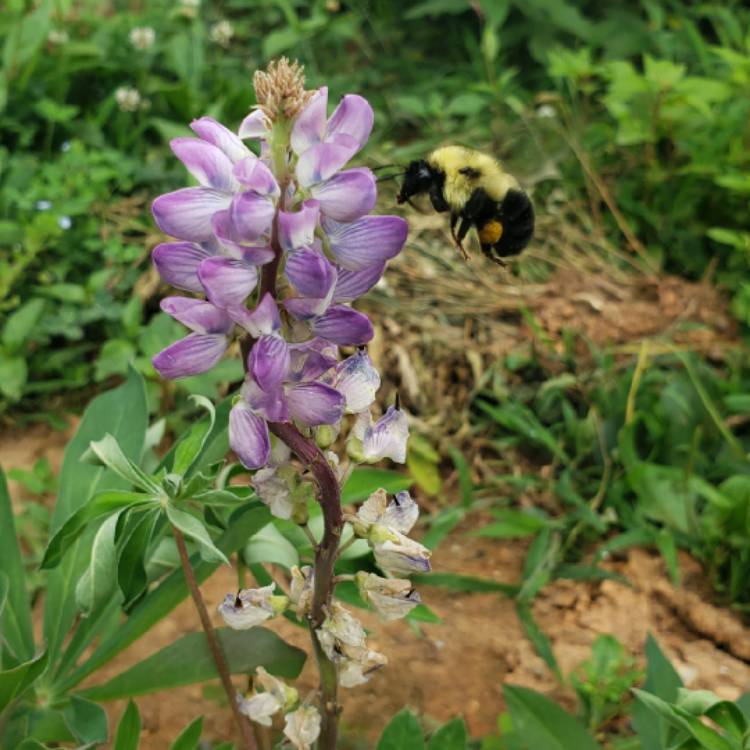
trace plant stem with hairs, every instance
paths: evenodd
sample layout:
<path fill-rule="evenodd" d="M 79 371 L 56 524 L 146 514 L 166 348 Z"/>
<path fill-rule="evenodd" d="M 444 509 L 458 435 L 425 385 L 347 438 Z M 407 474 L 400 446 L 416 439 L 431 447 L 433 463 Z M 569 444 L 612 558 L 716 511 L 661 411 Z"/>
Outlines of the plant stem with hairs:
<path fill-rule="evenodd" d="M 231 680 L 229 668 L 220 643 L 212 624 L 193 571 L 189 558 L 183 535 L 174 525 L 172 531 L 175 538 L 182 567 L 186 582 L 201 622 L 214 662 L 233 714 L 234 719 L 240 734 L 242 746 L 246 750 L 256 750 L 257 746 L 248 720 L 239 710 L 236 691 Z"/>

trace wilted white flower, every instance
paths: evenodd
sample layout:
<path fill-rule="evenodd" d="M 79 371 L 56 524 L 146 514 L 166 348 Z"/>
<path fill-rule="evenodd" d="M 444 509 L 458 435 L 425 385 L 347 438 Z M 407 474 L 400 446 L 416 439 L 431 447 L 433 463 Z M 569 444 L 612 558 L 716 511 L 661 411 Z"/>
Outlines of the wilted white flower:
<path fill-rule="evenodd" d="M 417 504 L 411 497 L 408 491 L 398 492 L 389 503 L 386 491 L 382 488 L 373 493 L 369 497 L 359 508 L 356 515 L 347 519 L 352 521 L 355 532 L 360 536 L 367 536 L 370 529 L 374 524 L 381 524 L 402 534 L 407 534 L 413 527 L 419 517 L 419 509 Z"/>
<path fill-rule="evenodd" d="M 359 621 L 351 615 L 349 611 L 335 601 L 331 606 L 331 612 L 316 632 L 320 644 L 327 657 L 333 661 L 338 661 L 351 650 L 366 648 L 365 641 L 366 635 L 363 627 Z"/>
<path fill-rule="evenodd" d="M 342 661 L 339 667 L 339 684 L 345 688 L 351 688 L 366 683 L 373 672 L 387 664 L 387 657 L 379 652 L 368 649 L 362 649 L 351 658 L 346 659 Z"/>
<path fill-rule="evenodd" d="M 72 220 L 68 215 L 64 215 L 59 217 L 57 221 L 58 225 L 61 229 L 66 230 L 70 229 L 72 225 Z"/>
<path fill-rule="evenodd" d="M 228 47 L 234 35 L 234 29 L 231 23 L 227 20 L 221 20 L 212 26 L 209 32 L 209 39 L 223 47 Z"/>
<path fill-rule="evenodd" d="M 279 472 L 278 466 L 270 466 L 258 470 L 251 479 L 251 484 L 261 501 L 270 508 L 272 515 L 282 519 L 290 519 L 294 510 L 293 493 L 294 478 Z"/>
<path fill-rule="evenodd" d="M 406 616 L 421 600 L 419 594 L 414 589 L 409 580 L 395 578 L 387 579 L 372 573 L 361 571 L 356 574 L 355 579 L 361 596 L 376 610 L 383 620 L 394 620 Z"/>
<path fill-rule="evenodd" d="M 287 685 L 281 680 L 271 675 L 262 667 L 258 667 L 256 671 L 255 686 L 261 685 L 263 692 L 256 691 L 250 698 L 239 698 L 240 710 L 252 720 L 265 726 L 272 726 L 272 716 L 282 710 L 288 710 L 294 706 L 299 698 L 297 690 Z"/>
<path fill-rule="evenodd" d="M 376 524 L 371 527 L 368 538 L 372 547 L 376 562 L 380 568 L 390 575 L 420 573 L 428 573 L 431 569 L 430 563 L 431 551 L 421 544 L 392 529 L 380 524 Z"/>
<path fill-rule="evenodd" d="M 150 48 L 154 44 L 156 36 L 155 30 L 151 27 L 146 26 L 144 27 L 134 27 L 129 34 L 129 40 L 132 46 L 139 50 L 145 50 Z"/>
<path fill-rule="evenodd" d="M 47 36 L 47 40 L 51 45 L 61 46 L 67 44 L 69 41 L 69 36 L 67 32 L 63 30 L 58 30 L 54 29 L 50 30 Z"/>
<path fill-rule="evenodd" d="M 317 709 L 311 706 L 302 706 L 293 712 L 286 715 L 285 720 L 284 734 L 290 741 L 297 750 L 309 750 L 317 739 L 320 733 L 321 718 Z"/>
<path fill-rule="evenodd" d="M 556 111 L 554 107 L 548 104 L 543 104 L 537 108 L 536 112 L 536 116 L 540 118 L 555 118 L 557 115 Z"/>
<path fill-rule="evenodd" d="M 371 463 L 375 463 L 387 457 L 397 463 L 404 463 L 406 459 L 406 451 L 409 433 L 407 414 L 395 406 L 390 406 L 382 417 L 374 423 L 368 410 L 360 413 L 352 429 L 350 437 L 349 453 L 355 460 Z"/>
<path fill-rule="evenodd" d="M 60 147 L 61 152 L 65 153 L 69 151 L 71 146 L 70 141 L 65 140 L 67 141 L 63 141 Z"/>
<path fill-rule="evenodd" d="M 301 569 L 294 565 L 291 569 L 290 596 L 290 600 L 293 605 L 297 616 L 303 618 L 309 615 L 311 610 L 313 594 L 313 570 L 311 566 L 303 566 Z"/>
<path fill-rule="evenodd" d="M 258 589 L 243 589 L 237 594 L 228 594 L 218 608 L 220 614 L 228 626 L 236 630 L 245 630 L 251 628 L 280 613 L 286 608 L 289 599 L 285 596 L 277 596 L 273 594 L 274 584 Z"/>
<path fill-rule="evenodd" d="M 115 92 L 115 98 L 121 111 L 128 112 L 135 112 L 140 108 L 142 99 L 138 90 L 132 87 L 124 86 L 117 88 Z"/>

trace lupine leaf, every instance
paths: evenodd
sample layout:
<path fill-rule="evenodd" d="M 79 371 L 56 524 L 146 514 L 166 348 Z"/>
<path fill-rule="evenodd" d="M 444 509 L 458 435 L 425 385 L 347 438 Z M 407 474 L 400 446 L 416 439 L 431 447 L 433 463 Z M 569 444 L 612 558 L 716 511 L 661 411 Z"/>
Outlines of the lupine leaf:
<path fill-rule="evenodd" d="M 170 750 L 195 750 L 198 748 L 202 731 L 203 717 L 201 716 L 194 720 L 183 730 L 175 741 L 170 747 Z"/>
<path fill-rule="evenodd" d="M 24 692 L 46 668 L 48 652 L 46 651 L 24 662 L 13 668 L 0 672 L 0 714 L 7 705 L 16 697 Z"/>
<path fill-rule="evenodd" d="M 188 634 L 103 684 L 83 690 L 82 694 L 93 700 L 105 701 L 140 695 L 217 678 L 215 665 L 203 633 L 196 632 Z M 217 634 L 228 662 L 231 673 L 236 674 L 253 672 L 258 666 L 264 666 L 268 671 L 286 678 L 295 678 L 300 672 L 305 660 L 305 652 L 286 643 L 270 630 L 260 627 L 237 632 L 228 628 L 218 629 Z"/>
<path fill-rule="evenodd" d="M 119 722 L 116 733 L 113 750 L 138 750 L 141 730 L 141 717 L 137 705 L 131 700 L 130 700 Z"/>
<path fill-rule="evenodd" d="M 81 460 L 87 462 L 99 463 L 109 468 L 128 483 L 148 493 L 159 494 L 160 489 L 153 479 L 143 472 L 137 464 L 126 456 L 117 439 L 112 435 L 108 433 L 98 441 L 91 441 L 88 450 L 82 455 Z"/>
<path fill-rule="evenodd" d="M 63 716 L 68 727 L 75 737 L 81 742 L 95 744 L 106 742 L 108 734 L 108 722 L 105 710 L 97 704 L 78 695 L 73 695 L 68 706 L 63 711 Z"/>
<path fill-rule="evenodd" d="M 117 578 L 116 573 L 117 565 L 116 533 L 119 513 L 110 516 L 101 524 L 94 538 L 91 550 L 91 559 L 87 569 L 79 580 L 75 590 L 76 601 L 84 616 L 88 616 L 94 612 L 98 611 L 106 602 L 110 601 L 112 593 L 116 590 Z"/>
<path fill-rule="evenodd" d="M 442 726 L 433 734 L 428 743 L 427 750 L 466 750 L 468 738 L 465 724 L 463 718 L 457 718 Z"/>
<path fill-rule="evenodd" d="M 203 522 L 191 514 L 176 508 L 169 503 L 166 507 L 166 513 L 169 520 L 178 530 L 191 539 L 198 545 L 202 558 L 208 562 L 217 562 L 229 564 L 228 558 L 214 544 Z"/>
<path fill-rule="evenodd" d="M 185 475 L 196 461 L 202 451 L 210 433 L 213 430 L 216 418 L 216 411 L 212 403 L 207 398 L 197 395 L 192 395 L 190 399 L 208 412 L 208 419 L 203 419 L 195 423 L 176 445 L 172 470 L 175 474 Z"/>
<path fill-rule="evenodd" d="M 403 709 L 394 716 L 384 730 L 377 744 L 377 750 L 420 750 L 424 748 L 424 741 L 422 729 L 416 716 L 407 709 Z"/>

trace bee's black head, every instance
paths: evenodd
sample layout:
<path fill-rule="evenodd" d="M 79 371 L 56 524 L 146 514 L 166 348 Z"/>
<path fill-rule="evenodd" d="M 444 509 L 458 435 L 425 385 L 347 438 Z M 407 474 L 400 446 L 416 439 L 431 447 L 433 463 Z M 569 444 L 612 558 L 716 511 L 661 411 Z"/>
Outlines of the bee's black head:
<path fill-rule="evenodd" d="M 397 201 L 400 205 L 405 202 L 414 195 L 427 191 L 431 186 L 435 178 L 434 171 L 425 160 L 413 160 L 406 169 L 400 191 L 397 197 Z"/>

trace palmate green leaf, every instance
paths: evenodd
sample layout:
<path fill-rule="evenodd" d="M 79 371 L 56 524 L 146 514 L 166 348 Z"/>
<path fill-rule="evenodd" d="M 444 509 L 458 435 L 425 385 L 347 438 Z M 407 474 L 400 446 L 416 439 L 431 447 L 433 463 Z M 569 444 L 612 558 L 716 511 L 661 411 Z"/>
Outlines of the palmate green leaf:
<path fill-rule="evenodd" d="M 115 437 L 108 433 L 98 441 L 91 441 L 88 449 L 80 459 L 85 462 L 100 463 L 109 468 L 127 482 L 147 493 L 158 495 L 162 490 L 155 481 L 139 468 L 137 464 L 126 456 Z"/>
<path fill-rule="evenodd" d="M 113 750 L 138 750 L 141 730 L 141 717 L 137 705 L 131 700 L 130 700 L 119 722 L 116 732 Z"/>
<path fill-rule="evenodd" d="M 463 718 L 457 718 L 442 726 L 433 734 L 428 743 L 427 750 L 466 750 L 468 739 L 466 727 Z"/>
<path fill-rule="evenodd" d="M 143 447 L 148 419 L 148 413 L 145 390 L 142 377 L 132 369 L 127 380 L 120 386 L 95 398 L 87 407 L 76 434 L 67 447 L 60 476 L 58 498 L 52 515 L 50 532 L 54 536 L 68 518 L 82 506 L 100 489 L 128 489 L 124 481 L 106 469 L 81 463 L 80 459 L 92 440 L 100 439 L 106 433 L 114 435 L 127 458 L 138 461 Z M 52 659 L 56 659 L 60 646 L 73 623 L 76 612 L 74 589 L 88 562 L 93 531 L 86 529 L 57 569 L 49 574 L 44 616 L 44 634 Z"/>
<path fill-rule="evenodd" d="M 199 745 L 203 722 L 203 717 L 201 716 L 194 720 L 183 730 L 175 741 L 170 747 L 170 750 L 197 750 Z"/>
<path fill-rule="evenodd" d="M 24 692 L 46 668 L 48 660 L 48 652 L 45 651 L 13 668 L 0 672 L 0 714 L 12 700 Z"/>
<path fill-rule="evenodd" d="M 128 512 L 117 561 L 117 581 L 124 598 L 123 607 L 127 612 L 133 603 L 141 596 L 147 587 L 148 581 L 144 557 L 161 513 L 160 508 L 154 508 L 144 513 L 134 514 Z"/>
<path fill-rule="evenodd" d="M 703 750 L 737 750 L 731 743 L 705 724 L 698 718 L 687 711 L 665 701 L 657 696 L 643 690 L 633 689 L 636 698 L 650 709 L 653 713 L 667 721 L 672 726 L 687 733 L 697 741 Z"/>
<path fill-rule="evenodd" d="M 389 493 L 393 493 L 407 489 L 413 484 L 411 479 L 397 472 L 381 469 L 365 467 L 367 468 L 358 468 L 354 470 L 342 490 L 342 504 L 346 505 L 365 500 L 374 492 L 380 488 L 384 489 Z"/>
<path fill-rule="evenodd" d="M 166 507 L 166 513 L 170 523 L 186 536 L 194 541 L 198 546 L 202 558 L 208 562 L 216 562 L 229 564 L 228 558 L 214 544 L 203 522 L 191 514 L 176 508 L 169 503 Z"/>
<path fill-rule="evenodd" d="M 511 715 L 514 729 L 521 739 L 524 746 L 535 749 L 554 750 L 602 750 L 601 746 L 591 737 L 581 723 L 551 700 L 530 689 L 518 686 L 504 685 L 503 692 L 507 707 Z"/>
<path fill-rule="evenodd" d="M 87 745 L 96 745 L 107 741 L 108 734 L 108 721 L 106 712 L 101 706 L 79 695 L 72 695 L 69 704 L 63 709 L 62 714 L 68 728 L 78 741 Z"/>
<path fill-rule="evenodd" d="M 216 668 L 204 634 L 196 632 L 188 634 L 105 683 L 82 691 L 83 695 L 98 702 L 140 695 L 217 678 Z M 258 666 L 264 666 L 268 671 L 285 678 L 294 678 L 299 675 L 305 660 L 305 652 L 286 643 L 270 630 L 260 627 L 238 632 L 227 628 L 219 629 L 217 633 L 232 674 L 253 672 Z"/>
<path fill-rule="evenodd" d="M 403 709 L 394 716 L 385 728 L 377 744 L 377 750 L 423 750 L 425 745 L 421 726 L 416 716 L 407 709 Z"/>
<path fill-rule="evenodd" d="M 105 490 L 92 497 L 84 506 L 80 508 L 69 518 L 52 538 L 47 547 L 40 567 L 44 569 L 57 567 L 65 553 L 84 530 L 90 527 L 91 522 L 102 516 L 110 514 L 125 508 L 157 503 L 156 498 L 146 494 L 122 490 Z"/>
<path fill-rule="evenodd" d="M 86 617 L 100 609 L 102 605 L 110 601 L 112 593 L 116 590 L 117 575 L 117 560 L 116 535 L 119 513 L 115 513 L 107 518 L 97 531 L 92 546 L 89 566 L 77 583 L 75 591 L 76 602 L 84 617 Z"/>
<path fill-rule="evenodd" d="M 25 573 L 15 529 L 14 518 L 5 476 L 0 467 L 0 549 L 2 549 L 2 573 L 7 585 L 5 589 L 5 604 L 0 612 L 0 642 L 4 642 L 19 662 L 33 658 L 34 644 L 29 600 L 25 582 Z M 0 669 L 5 665 L 1 662 L 3 649 L 0 647 Z"/>
<path fill-rule="evenodd" d="M 108 638 L 104 639 L 90 656 L 71 674 L 60 681 L 59 692 L 68 691 L 113 658 L 139 638 L 177 606 L 188 594 L 182 570 L 177 569 L 166 577 L 163 581 L 135 606 L 127 620 Z M 252 534 L 271 520 L 269 508 L 257 501 L 235 511 L 230 518 L 226 531 L 217 539 L 216 546 L 228 556 L 240 548 Z M 218 563 L 205 562 L 197 553 L 191 556 L 191 562 L 197 582 L 201 584 L 218 567 Z"/>
<path fill-rule="evenodd" d="M 185 475 L 193 465 L 202 451 L 210 433 L 213 429 L 216 419 L 216 412 L 214 406 L 206 397 L 192 394 L 191 399 L 194 403 L 207 411 L 209 419 L 197 421 L 176 445 L 172 468 L 172 472 L 181 475 Z"/>

